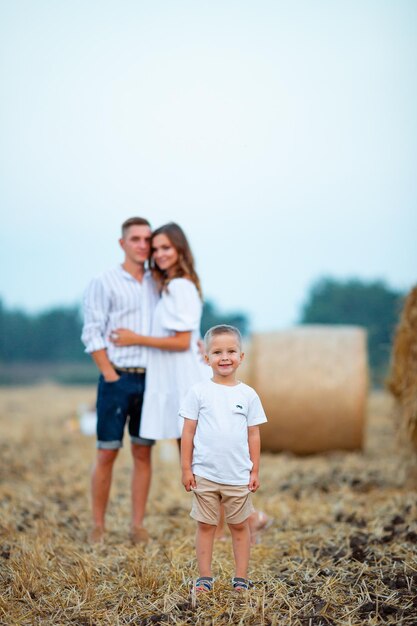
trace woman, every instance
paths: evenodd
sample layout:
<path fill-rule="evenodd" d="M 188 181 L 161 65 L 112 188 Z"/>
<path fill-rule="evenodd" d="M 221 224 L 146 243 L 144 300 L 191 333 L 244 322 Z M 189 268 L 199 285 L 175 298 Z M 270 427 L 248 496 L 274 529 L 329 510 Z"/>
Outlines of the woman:
<path fill-rule="evenodd" d="M 140 436 L 157 440 L 171 438 L 181 439 L 183 420 L 177 415 L 181 399 L 191 385 L 211 375 L 211 369 L 203 363 L 198 347 L 202 309 L 202 300 L 200 282 L 194 267 L 194 259 L 186 237 L 180 226 L 174 223 L 169 223 L 154 231 L 151 240 L 151 256 L 150 263 L 153 276 L 159 288 L 161 296 L 154 313 L 151 336 L 138 335 L 126 329 L 118 329 L 112 333 L 111 341 L 117 346 L 134 345 L 149 346 L 146 382 L 146 389 L 141 421 Z"/>
<path fill-rule="evenodd" d="M 111 341 L 117 346 L 140 345 L 149 347 L 146 380 L 146 388 L 141 420 L 140 436 L 157 440 L 171 438 L 181 439 L 183 420 L 177 415 L 182 397 L 194 383 L 211 376 L 211 370 L 203 361 L 198 347 L 202 309 L 202 296 L 200 282 L 194 266 L 194 259 L 186 237 L 179 225 L 171 222 L 155 230 L 152 235 L 150 265 L 154 279 L 159 288 L 161 296 L 154 313 L 151 336 L 143 336 L 126 329 L 117 329 L 112 334 Z M 251 542 L 256 544 L 259 532 L 268 528 L 273 520 L 261 511 L 257 511 L 250 516 Z M 223 524 L 221 520 L 218 531 L 218 538 L 223 539 Z"/>

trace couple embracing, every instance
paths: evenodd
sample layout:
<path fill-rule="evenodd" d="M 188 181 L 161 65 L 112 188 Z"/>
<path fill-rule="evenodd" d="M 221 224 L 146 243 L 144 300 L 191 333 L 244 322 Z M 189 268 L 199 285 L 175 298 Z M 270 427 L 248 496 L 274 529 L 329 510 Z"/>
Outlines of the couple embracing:
<path fill-rule="evenodd" d="M 178 413 L 182 399 L 194 384 L 210 378 L 211 372 L 202 359 L 199 346 L 202 305 L 201 289 L 191 250 L 183 230 L 176 223 L 169 223 L 153 231 L 145 218 L 135 217 L 124 221 L 119 242 L 124 254 L 124 260 L 121 265 L 104 273 L 90 283 L 84 298 L 84 323 L 82 339 L 100 372 L 97 396 L 97 455 L 91 478 L 93 524 L 90 534 L 90 542 L 95 543 L 103 540 L 105 529 L 105 514 L 109 497 L 113 466 L 122 442 L 126 422 L 129 430 L 133 463 L 132 474 L 132 506 L 131 539 L 134 544 L 148 541 L 148 533 L 143 523 L 151 476 L 151 450 L 155 440 L 181 437 L 183 420 Z M 257 534 L 270 521 L 262 512 L 254 512 L 249 519 L 253 542 Z"/>

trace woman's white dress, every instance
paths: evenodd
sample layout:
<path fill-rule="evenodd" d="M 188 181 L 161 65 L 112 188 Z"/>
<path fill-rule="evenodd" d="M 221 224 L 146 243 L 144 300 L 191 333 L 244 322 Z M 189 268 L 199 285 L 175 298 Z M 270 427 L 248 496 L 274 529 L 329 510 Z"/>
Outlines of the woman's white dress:
<path fill-rule="evenodd" d="M 171 336 L 177 331 L 192 331 L 190 347 L 187 351 L 169 351 L 149 347 L 147 363 L 146 387 L 142 412 L 140 432 L 141 437 L 158 440 L 181 437 L 183 420 L 178 414 L 182 398 L 192 385 L 211 376 L 211 368 L 204 363 L 198 349 L 197 341 L 200 337 L 200 326 L 202 310 L 202 303 L 195 285 L 190 280 L 183 278 L 175 278 L 169 282 L 167 290 L 163 292 L 154 312 L 151 335 L 155 337 Z"/>

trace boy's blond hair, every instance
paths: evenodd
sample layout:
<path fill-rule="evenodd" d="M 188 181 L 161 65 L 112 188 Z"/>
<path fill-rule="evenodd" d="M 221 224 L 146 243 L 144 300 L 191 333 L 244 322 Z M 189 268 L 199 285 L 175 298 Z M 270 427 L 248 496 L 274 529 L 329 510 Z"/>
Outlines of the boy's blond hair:
<path fill-rule="evenodd" d="M 235 326 L 224 324 L 211 327 L 205 334 L 204 339 L 205 350 L 208 351 L 210 347 L 211 342 L 214 337 L 224 334 L 233 334 L 237 340 L 241 350 L 242 344 L 242 339 L 240 331 Z"/>

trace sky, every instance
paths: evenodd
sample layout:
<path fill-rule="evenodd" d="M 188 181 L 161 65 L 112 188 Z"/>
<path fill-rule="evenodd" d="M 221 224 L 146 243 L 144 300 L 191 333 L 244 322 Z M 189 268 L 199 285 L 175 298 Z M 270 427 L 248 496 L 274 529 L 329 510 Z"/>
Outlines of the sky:
<path fill-rule="evenodd" d="M 0 7 L 0 201 L 2 224 L 0 235 L 0 296 L 5 306 L 35 312 L 56 306 L 79 304 L 89 279 L 124 260 L 118 244 L 120 224 L 131 215 L 146 216 L 155 228 L 173 219 L 183 227 L 192 246 L 206 299 L 213 301 L 221 312 L 247 312 L 253 331 L 277 330 L 297 323 L 312 284 L 324 275 L 339 279 L 383 280 L 392 288 L 405 291 L 417 282 L 417 2 L 413 0 L 174 0 L 1 0 Z"/>

